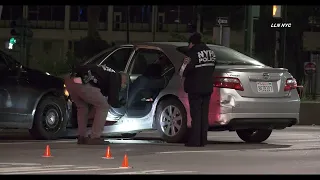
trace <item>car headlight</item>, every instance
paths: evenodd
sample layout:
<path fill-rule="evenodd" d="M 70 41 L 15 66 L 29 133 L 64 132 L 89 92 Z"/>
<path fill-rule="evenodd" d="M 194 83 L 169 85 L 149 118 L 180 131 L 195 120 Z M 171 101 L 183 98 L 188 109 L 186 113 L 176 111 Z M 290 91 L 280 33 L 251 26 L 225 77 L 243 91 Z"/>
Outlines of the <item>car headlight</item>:
<path fill-rule="evenodd" d="M 67 97 L 69 97 L 69 93 L 67 89 L 66 90 L 66 85 L 64 83 L 64 95 Z"/>

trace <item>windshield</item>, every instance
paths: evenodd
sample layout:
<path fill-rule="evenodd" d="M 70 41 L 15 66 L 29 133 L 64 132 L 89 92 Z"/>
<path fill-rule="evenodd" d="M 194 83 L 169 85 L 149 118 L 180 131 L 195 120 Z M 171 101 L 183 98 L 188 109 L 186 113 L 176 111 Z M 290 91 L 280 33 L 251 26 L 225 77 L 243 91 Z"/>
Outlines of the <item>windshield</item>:
<path fill-rule="evenodd" d="M 98 64 L 111 53 L 116 49 L 119 47 L 112 47 L 110 48 L 109 48 L 105 50 L 104 50 L 90 58 L 88 60 L 81 64 L 81 65 L 94 64 Z"/>
<path fill-rule="evenodd" d="M 2 54 L 9 65 L 20 65 L 20 62 L 16 60 L 16 59 L 9 54 L 2 50 L 0 50 L 1 56 Z"/>
<path fill-rule="evenodd" d="M 256 60 L 237 51 L 230 48 L 229 48 L 222 46 L 211 45 L 207 45 L 209 48 L 213 50 L 216 56 L 216 60 L 217 64 L 226 65 L 250 65 L 261 66 L 265 66 L 265 65 Z M 186 47 L 179 47 L 176 49 L 184 54 L 188 49 L 188 47 L 184 46 Z"/>

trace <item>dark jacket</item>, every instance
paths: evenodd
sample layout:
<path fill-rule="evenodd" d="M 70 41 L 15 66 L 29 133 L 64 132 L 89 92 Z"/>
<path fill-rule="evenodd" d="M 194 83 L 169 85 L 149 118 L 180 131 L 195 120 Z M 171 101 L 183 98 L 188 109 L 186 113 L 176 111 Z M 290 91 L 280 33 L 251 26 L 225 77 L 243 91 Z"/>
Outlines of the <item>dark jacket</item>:
<path fill-rule="evenodd" d="M 183 72 L 183 76 L 185 77 L 184 85 L 184 89 L 186 93 L 200 93 L 198 94 L 207 93 L 211 93 L 213 90 L 213 85 L 214 81 L 213 78 L 213 74 L 215 67 L 216 62 L 215 59 L 216 58 L 214 52 L 208 47 L 204 44 L 196 44 L 186 52 L 185 51 L 186 58 L 184 58 L 191 61 L 186 65 L 186 66 Z"/>
<path fill-rule="evenodd" d="M 75 69 L 74 71 L 76 75 L 83 78 L 88 72 L 88 70 L 90 70 L 92 74 L 96 79 L 97 80 L 96 82 L 92 81 L 88 82 L 92 85 L 95 86 L 100 89 L 102 94 L 106 97 L 108 97 L 108 101 L 109 105 L 115 108 L 117 108 L 121 107 L 121 105 L 119 101 L 119 93 L 121 89 L 121 75 L 110 68 L 106 67 L 107 66 L 87 65 L 83 65 L 85 66 L 80 66 Z"/>

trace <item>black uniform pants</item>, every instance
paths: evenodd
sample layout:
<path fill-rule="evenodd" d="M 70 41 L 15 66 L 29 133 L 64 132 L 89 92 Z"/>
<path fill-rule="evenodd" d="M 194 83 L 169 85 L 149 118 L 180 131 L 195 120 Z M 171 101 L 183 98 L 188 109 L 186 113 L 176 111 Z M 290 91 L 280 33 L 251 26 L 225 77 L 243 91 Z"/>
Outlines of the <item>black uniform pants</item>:
<path fill-rule="evenodd" d="M 186 143 L 187 146 L 205 146 L 207 143 L 208 122 L 209 105 L 210 101 L 211 93 L 197 94 L 191 93 L 193 94 L 188 94 L 189 103 L 190 107 L 190 112 L 192 120 L 191 123 L 191 129 L 188 129 L 188 139 Z"/>

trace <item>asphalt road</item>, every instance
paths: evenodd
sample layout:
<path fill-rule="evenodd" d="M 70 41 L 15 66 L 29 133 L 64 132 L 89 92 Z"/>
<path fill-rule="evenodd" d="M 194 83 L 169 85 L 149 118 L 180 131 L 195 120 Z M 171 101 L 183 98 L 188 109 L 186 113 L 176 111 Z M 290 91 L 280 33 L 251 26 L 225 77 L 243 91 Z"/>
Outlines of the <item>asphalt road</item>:
<path fill-rule="evenodd" d="M 315 174 L 320 172 L 320 127 L 295 127 L 280 131 L 274 131 L 273 135 L 263 144 L 247 144 L 242 142 L 237 136 L 235 132 L 210 132 L 208 136 L 210 143 L 208 146 L 201 148 L 195 148 L 185 147 L 181 144 L 168 144 L 161 141 L 154 132 L 147 132 L 139 134 L 135 140 L 126 140 L 108 139 L 113 143 L 110 145 L 112 156 L 115 158 L 110 160 L 101 158 L 105 155 L 106 146 L 99 146 L 77 145 L 75 139 L 67 139 L 55 141 L 37 141 L 31 140 L 26 133 L 20 132 L 0 132 L 0 174 Z M 128 156 L 128 163 L 131 168 L 125 169 L 120 168 L 125 152 Z M 50 145 L 52 157 L 48 158 L 42 158 L 46 145 Z"/>

